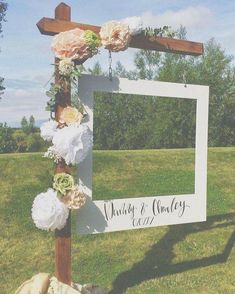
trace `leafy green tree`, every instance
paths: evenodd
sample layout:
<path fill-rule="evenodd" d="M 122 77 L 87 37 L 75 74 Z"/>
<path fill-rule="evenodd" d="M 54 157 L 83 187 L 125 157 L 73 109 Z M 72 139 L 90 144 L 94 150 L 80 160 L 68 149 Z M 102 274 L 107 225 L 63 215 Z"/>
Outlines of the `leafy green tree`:
<path fill-rule="evenodd" d="M 209 146 L 226 146 L 235 145 L 234 121 L 235 113 L 234 101 L 235 97 L 235 68 L 233 62 L 233 57 L 227 54 L 215 40 L 211 39 L 205 44 L 204 53 L 201 57 L 191 57 L 168 53 L 164 54 L 163 53 L 154 74 L 150 77 L 159 80 L 173 82 L 199 84 L 210 86 L 209 113 Z M 146 56 L 144 52 L 140 51 L 136 56 L 141 62 L 136 64 L 136 71 L 144 78 L 148 78 L 147 71 L 149 64 L 145 59 Z M 186 39 L 186 31 L 182 27 L 178 33 L 178 37 L 182 39 Z M 185 122 L 185 130 L 193 126 L 193 120 Z M 181 109 L 177 110 L 183 114 L 187 109 L 186 104 L 184 104 Z M 192 108 L 187 110 L 192 114 L 194 113 L 194 107 L 192 103 Z M 169 122 L 168 128 L 170 136 L 172 126 Z M 148 52 L 148 54 L 154 58 L 155 54 L 154 52 Z M 187 136 L 191 136 L 193 133 L 191 130 Z M 166 121 L 170 122 L 172 120 L 165 118 Z M 173 115 L 169 111 L 168 116 Z M 167 132 L 163 135 L 167 137 Z"/>
<path fill-rule="evenodd" d="M 27 148 L 27 136 L 23 130 L 21 129 L 17 129 L 17 131 L 16 129 L 12 135 L 13 139 L 15 143 L 16 147 L 15 151 L 18 152 L 26 152 Z"/>
<path fill-rule="evenodd" d="M 44 146 L 44 142 L 40 136 L 41 135 L 37 132 L 33 133 L 31 133 L 27 136 L 26 141 L 27 147 L 26 151 L 28 152 L 32 152 L 41 151 L 43 146 Z"/>
<path fill-rule="evenodd" d="M 94 115 L 95 121 L 95 147 L 103 149 L 107 148 L 124 149 L 136 148 L 142 146 L 141 148 L 184 147 L 193 147 L 195 144 L 195 131 L 196 109 L 195 101 L 188 101 L 190 100 L 160 98 L 155 101 L 150 97 L 140 97 L 144 101 L 144 106 L 134 94 L 131 99 L 126 99 L 121 95 L 115 97 L 106 93 L 96 98 Z M 210 89 L 209 110 L 209 146 L 231 146 L 235 144 L 235 69 L 232 56 L 228 55 L 214 39 L 210 39 L 204 46 L 204 54 L 199 57 L 184 56 L 177 54 L 148 51 L 141 50 L 137 52 L 134 60 L 135 70 L 127 71 L 119 61 L 114 69 L 114 76 L 136 79 L 150 79 L 164 81 L 181 83 L 209 85 Z M 187 36 L 185 27 L 181 27 L 177 32 L 177 38 L 186 39 Z M 98 75 L 103 72 L 99 65 L 95 71 Z M 142 115 L 140 118 L 137 108 L 142 105 Z M 150 128 L 154 129 L 154 134 L 148 130 Z M 148 116 L 144 116 L 148 110 Z M 130 121 L 132 121 L 132 127 Z"/>
<path fill-rule="evenodd" d="M 234 145 L 235 143 L 234 121 L 235 113 L 235 105 L 234 101 L 235 97 L 235 68 L 233 64 L 233 57 L 227 54 L 215 40 L 211 39 L 205 46 L 205 54 L 201 57 L 196 65 L 197 83 L 202 84 L 206 84 L 210 86 L 209 122 L 209 144 L 212 146 L 221 146 Z"/>
<path fill-rule="evenodd" d="M 24 116 L 21 121 L 21 125 L 22 131 L 26 134 L 30 133 L 29 132 L 29 127 L 28 122 L 26 117 Z"/>
<path fill-rule="evenodd" d="M 0 1 L 0 36 L 2 32 L 2 22 L 6 21 L 6 19 L 5 18 L 8 5 L 5 1 L 1 0 Z M 0 100 L 1 98 L 1 97 L 5 88 L 3 85 L 4 78 L 0 77 Z"/>
<path fill-rule="evenodd" d="M 5 86 L 4 88 L 3 83 L 4 80 L 1 76 L 0 79 L 0 98 L 1 100 L 1 96 L 2 96 L 4 92 L 3 91 L 5 90 Z"/>
<path fill-rule="evenodd" d="M 48 148 L 49 144 L 50 143 L 47 144 L 40 136 L 40 132 L 37 130 L 36 130 L 32 133 L 26 134 L 22 129 L 18 129 L 13 132 L 12 137 L 15 143 L 15 152 L 33 152 L 44 151 Z"/>
<path fill-rule="evenodd" d="M 27 118 L 24 116 L 21 121 L 21 127 L 24 133 L 26 134 L 30 134 L 34 132 L 35 130 L 35 120 L 33 116 L 31 115 L 28 121 Z"/>
<path fill-rule="evenodd" d="M 29 124 L 28 122 L 29 128 L 30 133 L 33 133 L 35 130 L 35 119 L 33 115 L 31 115 L 29 119 Z"/>
<path fill-rule="evenodd" d="M 161 61 L 161 53 L 147 50 L 141 50 L 135 54 L 134 62 L 136 69 L 137 77 L 140 79 L 145 79 L 152 80 L 156 78 L 159 68 Z"/>
<path fill-rule="evenodd" d="M 158 78 L 159 72 L 162 66 L 162 62 L 164 59 L 165 54 L 156 51 L 148 50 L 139 50 L 135 55 L 134 62 L 135 68 L 136 69 L 131 71 L 131 72 L 133 76 L 135 71 L 136 78 L 141 79 L 143 79 L 154 80 Z M 186 31 L 185 27 L 181 26 L 180 27 L 176 32 L 175 37 L 179 39 L 186 39 Z M 183 56 L 178 55 L 174 55 L 180 58 Z M 172 52 L 171 54 L 168 54 L 168 56 L 172 56 Z"/>
<path fill-rule="evenodd" d="M 5 123 L 4 124 L 0 123 L 0 153 L 6 153 L 13 152 L 15 149 L 15 143 L 12 137 L 13 130 Z"/>
<path fill-rule="evenodd" d="M 117 76 L 117 77 L 126 78 L 134 80 L 138 79 L 138 74 L 136 70 L 131 70 L 129 71 L 125 69 L 125 68 L 119 60 L 116 64 L 116 65 L 113 71 L 113 75 L 114 77 Z"/>
<path fill-rule="evenodd" d="M 162 63 L 158 78 L 160 80 L 174 82 L 183 82 L 183 76 L 185 75 L 187 83 L 210 85 L 209 114 L 209 146 L 226 146 L 235 144 L 234 127 L 234 123 L 235 109 L 234 105 L 235 91 L 235 70 L 232 56 L 228 55 L 214 39 L 210 39 L 205 45 L 205 51 L 203 56 L 195 58 L 193 57 L 183 57 L 172 54 L 167 54 Z"/>
<path fill-rule="evenodd" d="M 2 32 L 2 22 L 6 21 L 5 16 L 6 16 L 6 12 L 8 7 L 8 5 L 4 0 L 0 0 L 0 35 Z"/>
<path fill-rule="evenodd" d="M 93 67 L 88 69 L 88 73 L 95 75 L 104 75 L 104 73 L 101 66 L 99 62 L 97 61 L 93 66 Z"/>
<path fill-rule="evenodd" d="M 125 68 L 119 60 L 116 64 L 113 74 L 115 76 L 124 78 L 128 78 L 128 75 L 129 73 Z"/>

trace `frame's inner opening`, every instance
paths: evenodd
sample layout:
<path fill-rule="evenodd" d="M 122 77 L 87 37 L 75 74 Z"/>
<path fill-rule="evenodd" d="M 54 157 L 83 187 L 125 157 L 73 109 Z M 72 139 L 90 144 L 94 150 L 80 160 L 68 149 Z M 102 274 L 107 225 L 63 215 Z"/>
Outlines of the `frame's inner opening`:
<path fill-rule="evenodd" d="M 196 122 L 196 99 L 158 97 L 102 92 L 94 92 L 94 122 L 93 126 L 94 136 L 93 161 L 92 200 L 108 200 L 120 198 L 125 198 L 168 195 L 194 194 L 195 187 L 195 144 Z"/>

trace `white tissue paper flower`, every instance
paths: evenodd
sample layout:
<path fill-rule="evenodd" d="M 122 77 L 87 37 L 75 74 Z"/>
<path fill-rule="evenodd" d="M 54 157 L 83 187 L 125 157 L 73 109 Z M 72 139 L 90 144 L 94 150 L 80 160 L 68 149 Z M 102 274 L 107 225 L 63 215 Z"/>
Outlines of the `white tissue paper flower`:
<path fill-rule="evenodd" d="M 84 160 L 92 146 L 92 133 L 88 126 L 83 124 L 78 126 L 72 124 L 67 127 L 58 130 L 55 134 L 53 138 L 54 149 L 55 149 L 57 154 L 64 159 L 67 165 L 71 164 L 73 165 L 78 164 Z"/>
<path fill-rule="evenodd" d="M 140 34 L 143 30 L 143 22 L 141 17 L 133 16 L 135 17 L 129 17 L 122 20 L 122 22 L 128 25 L 129 27 L 130 33 L 132 36 L 135 35 Z"/>
<path fill-rule="evenodd" d="M 53 231 L 56 229 L 61 229 L 65 226 L 67 218 L 68 218 L 69 214 L 69 210 L 57 197 L 57 192 L 52 189 L 48 189 L 46 193 L 39 193 L 34 200 L 32 208 L 32 218 L 37 228 L 44 230 L 49 230 Z"/>
<path fill-rule="evenodd" d="M 41 134 L 40 134 L 42 138 L 46 141 L 52 141 L 54 135 L 57 130 L 58 123 L 56 122 L 57 121 L 51 120 L 50 121 L 43 123 L 41 127 L 40 128 Z"/>

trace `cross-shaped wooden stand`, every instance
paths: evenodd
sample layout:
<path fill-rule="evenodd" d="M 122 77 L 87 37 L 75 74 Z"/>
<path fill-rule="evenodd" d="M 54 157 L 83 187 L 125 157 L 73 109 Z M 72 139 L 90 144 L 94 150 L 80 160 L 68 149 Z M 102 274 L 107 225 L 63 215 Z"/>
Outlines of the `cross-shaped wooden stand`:
<path fill-rule="evenodd" d="M 203 54 L 203 44 L 201 43 L 162 37 L 148 37 L 142 34 L 133 37 L 129 47 L 141 49 L 151 50 L 197 56 Z M 71 214 L 67 221 L 65 228 L 61 230 L 57 230 L 55 234 L 55 273 L 59 281 L 71 285 Z M 52 36 L 61 32 L 77 28 L 85 30 L 90 30 L 98 34 L 100 30 L 100 27 L 86 24 L 71 22 L 71 9 L 68 5 L 61 3 L 55 8 L 55 19 L 47 18 L 42 18 L 37 24 L 39 30 L 43 34 Z M 63 85 L 63 93 L 57 96 L 56 119 L 59 122 L 60 114 L 64 107 L 71 104 L 71 98 L 70 87 Z M 70 169 L 64 162 L 56 165 L 55 173 L 65 172 L 70 174 Z M 55 67 L 55 82 L 60 83 L 58 67 Z"/>

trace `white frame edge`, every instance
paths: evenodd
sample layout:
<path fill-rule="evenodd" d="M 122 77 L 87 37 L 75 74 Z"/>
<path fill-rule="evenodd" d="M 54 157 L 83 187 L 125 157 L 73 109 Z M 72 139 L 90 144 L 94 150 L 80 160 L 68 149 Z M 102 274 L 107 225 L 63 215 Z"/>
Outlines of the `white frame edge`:
<path fill-rule="evenodd" d="M 92 201 L 92 149 L 85 160 L 79 164 L 78 172 L 79 174 L 79 182 L 85 186 L 86 193 L 88 197 L 86 204 L 77 214 L 77 230 L 79 234 L 88 234 L 117 231 L 144 228 L 165 225 L 188 223 L 206 221 L 206 214 L 207 174 L 207 156 L 208 122 L 209 87 L 200 85 L 187 85 L 187 87 L 183 84 L 154 81 L 138 80 L 131 80 L 119 78 L 115 78 L 111 81 L 106 77 L 87 75 L 82 75 L 79 84 L 80 99 L 84 104 L 88 112 L 89 119 L 87 123 L 93 131 L 93 96 L 94 92 L 99 91 L 114 93 L 133 94 L 149 96 L 158 96 L 165 97 L 193 99 L 197 100 L 196 117 L 196 135 L 195 158 L 195 193 L 188 195 L 181 195 L 157 196 L 137 198 Z"/>

